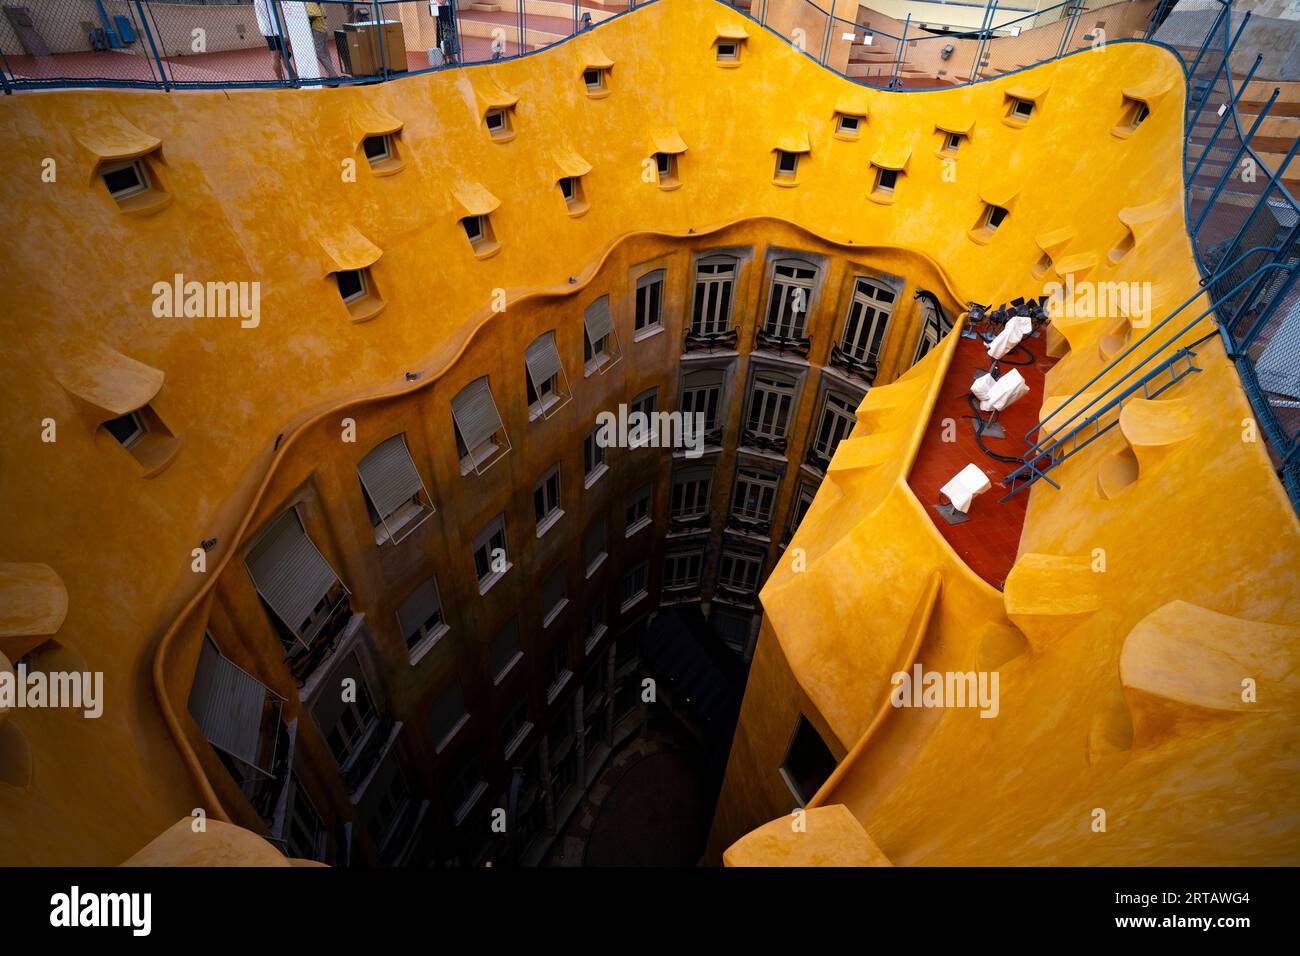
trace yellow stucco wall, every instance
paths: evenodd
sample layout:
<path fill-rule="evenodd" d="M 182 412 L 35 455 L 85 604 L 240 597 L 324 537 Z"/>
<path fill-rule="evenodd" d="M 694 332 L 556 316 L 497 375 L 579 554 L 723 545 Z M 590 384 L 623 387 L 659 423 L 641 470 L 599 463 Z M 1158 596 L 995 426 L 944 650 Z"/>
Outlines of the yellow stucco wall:
<path fill-rule="evenodd" d="M 183 703 L 208 609 L 223 602 L 216 569 L 238 565 L 238 548 L 300 484 L 329 441 L 339 410 L 367 402 L 377 428 L 415 413 L 384 397 L 462 379 L 492 351 L 518 355 L 527 339 L 490 306 L 499 289 L 512 304 L 538 297 L 528 322 L 581 321 L 568 296 L 639 261 L 710 238 L 753 245 L 775 240 L 865 259 L 941 290 L 950 303 L 996 300 L 1031 288 L 1043 232 L 1069 227 L 1060 256 L 1098 254 L 1097 277 L 1154 281 L 1158 307 L 1169 308 L 1196 284 L 1180 208 L 1181 75 L 1175 58 L 1159 48 L 1120 44 L 978 87 L 902 95 L 866 91 L 870 114 L 858 142 L 834 138 L 834 104 L 853 87 L 751 23 L 739 69 L 720 69 L 711 54 L 719 23 L 743 19 L 710 0 L 662 0 L 539 55 L 363 88 L 215 93 L 55 92 L 13 97 L 0 120 L 0 195 L 10 217 L 0 242 L 4 266 L 3 467 L 0 476 L 4 561 L 49 564 L 68 590 L 68 615 L 53 638 L 106 677 L 110 705 L 98 722 L 56 711 L 10 715 L 31 749 L 33 773 L 26 790 L 0 784 L 0 841 L 6 863 L 118 863 L 194 808 L 224 803 L 185 760 Z M 1253 489 L 1249 516 L 1201 503 L 1202 523 L 1183 520 L 1168 497 L 1140 481 L 1126 494 L 1187 537 L 1215 527 L 1253 550 L 1174 561 L 1107 618 L 1108 653 L 1089 643 L 1098 665 L 1088 701 L 1115 700 L 1107 669 L 1127 628 L 1174 596 L 1251 620 L 1285 621 L 1295 564 L 1294 523 L 1256 445 L 1226 450 L 1228 424 L 1187 444 L 1227 461 L 1222 480 Z M 789 723 L 763 716 L 757 687 L 778 695 L 803 682 L 846 753 L 870 721 L 872 697 L 854 686 L 865 675 L 824 658 L 824 642 L 855 633 L 870 605 L 867 593 L 828 630 L 797 638 L 807 622 L 770 607 L 715 835 L 716 849 L 786 809 L 764 788 L 789 734 Z M 153 407 L 183 445 L 152 479 L 107 436 L 88 427 L 57 373 L 91 339 L 165 374 Z M 901 575 L 912 561 L 945 564 L 938 627 L 956 627 L 963 614 L 998 620 L 996 601 L 944 554 L 893 478 L 845 478 L 838 506 L 866 523 L 873 508 L 918 540 L 897 556 Z M 1094 484 L 1067 471 L 1067 493 L 1050 502 L 1036 489 L 1024 550 L 1076 554 L 1095 536 L 1126 566 L 1179 551 L 1110 537 L 1141 522 L 1083 497 Z M 122 214 L 92 175 L 105 128 L 159 139 L 152 163 L 172 201 L 150 215 Z M 179 272 L 191 279 L 262 282 L 262 323 L 248 330 L 233 319 L 154 318 L 151 287 Z M 354 324 L 327 275 L 327 249 L 347 242 L 354 229 L 383 253 L 372 270 L 387 307 L 370 322 Z M 502 201 L 491 220 L 501 251 L 480 261 L 464 242 L 452 193 L 478 183 Z M 358 142 L 379 116 L 400 120 L 403 170 L 380 178 L 367 169 Z M 668 129 L 685 140 L 680 189 L 665 192 L 641 176 L 655 135 Z M 1128 86 L 1163 81 L 1173 92 L 1133 137 L 1113 137 Z M 556 154 L 575 152 L 589 162 L 586 215 L 569 218 L 556 188 Z M 482 104 L 494 85 L 518 96 L 513 142 L 492 143 L 482 125 Z M 773 145 L 803 130 L 812 144 L 793 190 L 772 184 Z M 909 155 L 892 205 L 870 200 L 871 159 Z M 1239 420 L 1246 414 L 1232 371 L 1221 362 L 1196 381 Z M 1004 125 L 1005 91 L 1032 83 L 1040 106 L 1030 131 Z M 354 589 L 382 592 L 347 536 L 328 543 Z M 972 122 L 969 146 L 945 178 L 936 123 Z M 1156 206 L 1131 255 L 1112 266 L 1105 254 L 1128 232 L 1119 211 Z M 443 534 L 473 536 L 479 516 L 461 518 L 454 504 L 478 492 L 448 489 L 439 520 Z M 614 61 L 608 98 L 588 98 L 579 72 L 602 52 Z M 1012 215 L 987 245 L 967 237 L 988 200 L 1009 206 Z M 331 446 L 331 465 L 314 477 L 325 501 L 340 494 L 350 462 Z M 887 833 L 869 832 L 885 854 L 906 859 L 907 809 Z M 1096 366 L 1083 358 L 1061 364 L 1051 384 L 1064 395 Z M 436 448 L 451 393 L 438 386 L 425 430 Z M 639 359 L 638 377 L 671 381 L 668 352 Z M 1218 598 L 1227 571 L 1258 567 L 1258 583 Z M 914 394 L 886 413 L 905 431 L 922 419 Z M 489 498 L 503 499 L 536 462 L 497 475 Z M 190 572 L 191 548 L 215 536 L 206 576 Z M 1004 769 L 1025 743 L 1002 731 Z M 430 458 L 435 490 L 460 482 Z M 871 659 L 886 669 L 903 627 Z M 934 765 L 910 762 L 897 768 L 921 781 Z M 45 417 L 58 421 L 58 442 L 39 441 Z M 847 793 L 843 801 L 863 820 L 867 797 Z M 415 703 L 439 681 L 398 689 Z M 867 535 L 867 526 L 837 520 L 836 534 Z M 819 660 L 816 682 L 804 675 L 805 658 Z M 937 352 L 915 374 L 938 374 Z M 1248 518 L 1270 532 L 1240 535 Z M 849 547 L 828 537 L 808 549 Z M 183 713 L 169 725 L 159 702 Z M 1063 655 L 1056 674 L 1078 666 Z M 387 594 L 375 613 L 392 614 Z"/>

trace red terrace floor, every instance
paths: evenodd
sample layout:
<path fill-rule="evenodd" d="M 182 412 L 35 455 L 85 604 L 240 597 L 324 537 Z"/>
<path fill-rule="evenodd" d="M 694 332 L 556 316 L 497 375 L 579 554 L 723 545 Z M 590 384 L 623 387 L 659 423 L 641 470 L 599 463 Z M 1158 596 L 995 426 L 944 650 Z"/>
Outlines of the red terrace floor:
<path fill-rule="evenodd" d="M 910 486 L 945 539 L 976 574 L 1000 590 L 1016 557 L 1029 495 L 1025 490 L 1005 503 L 998 504 L 1005 491 L 999 484 L 1016 466 L 987 457 L 977 445 L 967 398 L 976 368 L 988 368 L 989 360 L 982 340 L 961 339 L 941 389 L 908 480 Z M 1044 357 L 1045 338 L 1026 338 L 1023 343 L 1035 357 L 1035 365 L 1017 367 L 1032 391 L 999 416 L 1009 437 L 999 440 L 985 438 L 985 444 L 1000 455 L 1019 456 L 1027 448 L 1022 436 L 1035 425 L 1044 394 L 1044 375 L 1055 362 Z M 970 521 L 950 526 L 931 506 L 941 501 L 939 489 L 970 462 L 980 465 L 994 486 L 973 500 L 969 513 Z M 957 424 L 955 442 L 943 442 L 944 419 L 954 419 Z M 1023 362 L 1024 358 L 1018 350 L 1009 357 Z M 1013 367 L 1002 363 L 1000 375 Z"/>

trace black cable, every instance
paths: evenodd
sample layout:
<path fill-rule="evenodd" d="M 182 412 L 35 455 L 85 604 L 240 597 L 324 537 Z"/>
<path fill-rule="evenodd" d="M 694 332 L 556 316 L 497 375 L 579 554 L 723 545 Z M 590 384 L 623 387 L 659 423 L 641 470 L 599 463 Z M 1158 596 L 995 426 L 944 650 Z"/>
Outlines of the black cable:
<path fill-rule="evenodd" d="M 982 435 L 986 422 L 981 418 L 977 398 L 969 392 L 967 398 L 969 406 L 975 414 L 977 422 L 975 437 L 979 447 L 986 455 L 996 460 L 1006 463 L 1023 464 L 1023 458 L 1004 456 L 994 452 L 985 445 L 982 439 Z"/>
<path fill-rule="evenodd" d="M 1009 355 L 1017 351 L 1023 351 L 1027 357 L 1028 361 L 1014 361 L 1005 356 L 997 360 L 1000 364 L 1004 364 L 1014 366 L 1026 367 L 1034 365 L 1036 361 L 1035 357 L 1023 343 L 1019 343 L 1006 354 Z"/>
<path fill-rule="evenodd" d="M 1000 455 L 988 448 L 982 440 L 983 431 L 986 424 L 981 415 L 977 400 L 973 393 L 968 392 L 966 397 L 977 423 L 975 436 L 977 444 L 986 455 L 996 460 L 1007 463 L 1023 464 L 1023 458 Z M 1006 354 L 1023 350 L 1029 361 L 1019 362 L 1009 360 L 1006 356 L 996 361 L 1000 364 L 1005 364 L 1015 366 L 1031 366 L 1036 362 L 1036 358 L 1026 345 L 1022 341 Z"/>

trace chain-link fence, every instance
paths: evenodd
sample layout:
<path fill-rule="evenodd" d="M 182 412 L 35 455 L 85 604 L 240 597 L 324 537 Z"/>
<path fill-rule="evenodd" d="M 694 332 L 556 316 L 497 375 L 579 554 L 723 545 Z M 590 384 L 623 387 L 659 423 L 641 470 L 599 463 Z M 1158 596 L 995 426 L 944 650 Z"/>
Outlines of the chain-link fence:
<path fill-rule="evenodd" d="M 1218 8 L 1187 11 L 1180 25 L 1173 15 L 1166 26 L 1186 31 L 1193 16 L 1208 27 L 1209 37 L 1190 68 L 1185 157 L 1189 226 L 1193 247 L 1215 305 L 1215 316 L 1254 409 L 1267 450 L 1294 502 L 1300 507 L 1300 283 L 1300 207 L 1285 183 L 1300 145 L 1300 139 L 1262 135 L 1281 90 L 1254 79 L 1263 57 L 1257 55 L 1243 76 L 1233 62 L 1250 14 L 1235 19 L 1228 4 L 1217 4 Z"/>
<path fill-rule="evenodd" d="M 0 23 L 0 81 L 6 91 L 43 87 L 140 86 L 164 89 L 365 83 L 451 66 L 526 55 L 567 39 L 652 0 L 480 0 L 317 0 L 62 0 L 19 0 L 3 5 Z M 1034 10 L 1015 5 L 1023 0 L 947 0 L 937 15 L 950 23 L 899 20 L 855 5 L 853 19 L 834 15 L 834 0 L 732 0 L 733 7 L 819 62 L 867 86 L 892 89 L 940 87 L 994 78 L 1110 39 L 1148 36 L 1169 0 L 1138 0 L 1091 6 L 1070 0 Z"/>
<path fill-rule="evenodd" d="M 519 56 L 568 39 L 638 5 L 634 0 L 461 0 L 372 0 L 368 2 L 285 0 L 28 0 L 28 5 L 4 5 L 0 28 L 0 80 L 6 92 L 30 88 L 106 86 L 168 89 L 330 85 L 375 82 L 451 66 Z"/>

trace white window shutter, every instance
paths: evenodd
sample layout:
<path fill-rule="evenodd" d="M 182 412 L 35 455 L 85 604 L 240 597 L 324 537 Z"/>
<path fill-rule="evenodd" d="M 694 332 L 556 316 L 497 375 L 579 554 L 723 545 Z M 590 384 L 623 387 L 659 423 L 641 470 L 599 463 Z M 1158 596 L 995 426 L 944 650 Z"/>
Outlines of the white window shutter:
<path fill-rule="evenodd" d="M 335 573 L 305 532 L 295 509 L 291 508 L 270 525 L 250 551 L 245 562 L 257 590 L 274 612 L 293 634 L 298 635 L 314 609 L 339 580 Z"/>
<path fill-rule="evenodd" d="M 504 428 L 490 390 L 488 377 L 483 377 L 467 385 L 452 401 L 453 416 L 467 450 L 471 452 L 490 441 L 496 432 Z"/>
<path fill-rule="evenodd" d="M 588 339 L 593 345 L 613 331 L 613 319 L 609 304 L 608 296 L 602 296 L 590 305 L 585 312 L 584 318 Z"/>
<path fill-rule="evenodd" d="M 525 360 L 535 390 L 544 383 L 561 372 L 562 366 L 553 331 L 541 335 L 526 349 Z"/>
<path fill-rule="evenodd" d="M 358 474 L 373 506 L 381 519 L 391 516 L 403 505 L 425 489 L 406 444 L 404 434 L 399 434 L 384 441 L 368 454 L 358 465 Z"/>
<path fill-rule="evenodd" d="M 269 692 L 264 685 L 223 656 L 210 638 L 205 637 L 188 701 L 189 710 L 207 740 L 215 747 L 247 765 L 269 773 L 269 769 L 258 766 L 263 711 Z"/>

